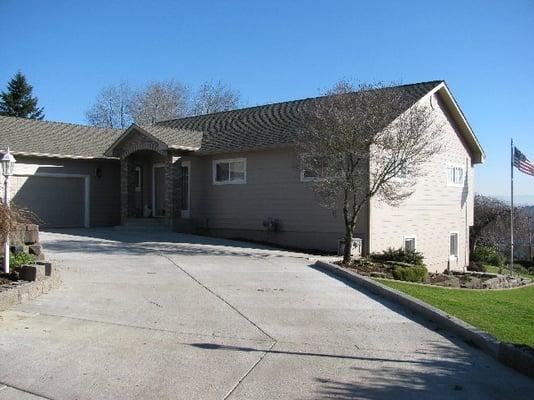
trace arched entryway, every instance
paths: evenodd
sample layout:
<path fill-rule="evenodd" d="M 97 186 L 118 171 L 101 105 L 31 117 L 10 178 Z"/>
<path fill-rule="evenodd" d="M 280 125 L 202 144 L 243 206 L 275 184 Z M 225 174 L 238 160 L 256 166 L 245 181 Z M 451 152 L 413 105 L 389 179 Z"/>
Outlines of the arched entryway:
<path fill-rule="evenodd" d="M 161 218 L 168 216 L 165 202 L 166 188 L 165 169 L 166 157 L 155 151 L 149 150 L 139 150 L 125 157 L 124 161 L 127 165 L 128 170 L 127 195 L 127 205 L 126 218 L 148 218 L 152 217 Z"/>
<path fill-rule="evenodd" d="M 176 219 L 189 218 L 189 175 L 190 163 L 181 161 L 182 156 L 199 149 L 199 147 L 176 145 L 169 146 L 165 140 L 171 139 L 175 142 L 186 138 L 190 141 L 194 139 L 196 146 L 200 145 L 201 134 L 195 136 L 191 139 L 191 133 L 182 137 L 180 131 L 173 131 L 171 137 L 168 129 L 156 127 L 142 127 L 134 124 L 125 131 L 106 152 L 106 155 L 120 159 L 121 225 L 132 219 L 159 219 L 164 221 L 167 226 L 172 227 Z"/>

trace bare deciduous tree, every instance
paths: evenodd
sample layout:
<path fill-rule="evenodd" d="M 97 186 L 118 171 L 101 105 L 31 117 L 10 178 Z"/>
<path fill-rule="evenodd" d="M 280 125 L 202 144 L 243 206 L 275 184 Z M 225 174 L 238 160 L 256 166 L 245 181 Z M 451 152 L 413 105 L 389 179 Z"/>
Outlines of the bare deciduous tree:
<path fill-rule="evenodd" d="M 86 111 L 86 118 L 89 124 L 97 127 L 118 128 L 124 128 L 131 124 L 132 120 L 129 110 L 132 95 L 132 91 L 127 83 L 124 82 L 117 85 L 110 85 L 101 90 L 97 96 L 96 102 Z"/>
<path fill-rule="evenodd" d="M 141 125 L 146 125 L 153 124 L 159 121 L 183 117 L 188 114 L 190 93 L 189 88 L 185 85 L 174 80 L 168 80 L 166 81 L 152 82 L 142 89 L 137 91 L 132 98 L 129 109 L 133 121 Z"/>
<path fill-rule="evenodd" d="M 238 108 L 240 103 L 240 95 L 238 91 L 234 90 L 227 85 L 220 81 L 214 82 L 207 81 L 201 84 L 195 95 L 192 106 L 191 113 L 193 115 L 207 114 L 216 112 L 232 110 Z"/>
<path fill-rule="evenodd" d="M 474 210 L 474 224 L 470 231 L 471 252 L 475 250 L 477 245 L 484 245 L 494 247 L 507 256 L 510 254 L 510 204 L 504 201 L 488 196 L 477 194 L 475 197 Z M 527 258 L 529 247 L 529 212 L 528 207 L 514 207 L 514 236 L 515 240 L 516 256 L 520 258 Z"/>
<path fill-rule="evenodd" d="M 360 84 L 356 86 L 347 81 L 340 81 L 323 97 L 310 102 L 305 108 L 304 124 L 298 137 L 296 149 L 298 158 L 305 175 L 314 176 L 313 187 L 323 206 L 334 209 L 342 208 L 345 227 L 344 263 L 350 261 L 351 244 L 358 216 L 365 205 L 374 196 L 391 205 L 397 205 L 413 193 L 414 183 L 424 170 L 421 166 L 428 161 L 441 150 L 440 128 L 428 106 L 417 101 L 401 88 L 380 84 Z"/>
<path fill-rule="evenodd" d="M 509 224 L 510 212 L 510 206 L 503 201 L 497 199 L 492 197 L 476 194 L 474 201 L 474 225 L 471 227 L 470 236 L 471 253 L 475 250 L 478 243 L 485 240 L 487 241 L 488 237 L 484 238 L 485 231 L 491 230 L 490 227 L 497 224 L 501 219 L 507 219 Z"/>

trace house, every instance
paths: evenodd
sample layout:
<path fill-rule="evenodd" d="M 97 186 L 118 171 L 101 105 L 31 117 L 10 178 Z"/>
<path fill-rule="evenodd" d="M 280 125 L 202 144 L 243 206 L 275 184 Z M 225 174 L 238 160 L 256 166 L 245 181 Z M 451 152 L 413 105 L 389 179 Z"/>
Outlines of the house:
<path fill-rule="evenodd" d="M 179 231 L 266 242 L 303 249 L 336 250 L 339 237 L 343 236 L 342 213 L 320 207 L 308 181 L 299 170 L 292 144 L 302 123 L 301 112 L 307 103 L 321 98 L 292 101 L 160 122 L 152 126 L 133 125 L 124 130 L 98 128 L 62 123 L 0 117 L 0 150 L 10 147 L 17 158 L 11 196 L 15 204 L 32 209 L 41 219 L 44 227 L 94 227 L 138 224 L 142 220 Z M 428 163 L 426 175 L 419 180 L 414 194 L 399 207 L 390 207 L 373 199 L 358 220 L 356 236 L 362 238 L 364 253 L 375 252 L 390 247 L 414 248 L 423 253 L 431 270 L 442 270 L 448 265 L 454 269 L 462 269 L 468 263 L 468 231 L 473 222 L 474 165 L 484 161 L 484 152 L 455 100 L 443 80 L 399 86 L 414 103 L 425 101 L 430 103 L 442 125 L 447 148 Z"/>

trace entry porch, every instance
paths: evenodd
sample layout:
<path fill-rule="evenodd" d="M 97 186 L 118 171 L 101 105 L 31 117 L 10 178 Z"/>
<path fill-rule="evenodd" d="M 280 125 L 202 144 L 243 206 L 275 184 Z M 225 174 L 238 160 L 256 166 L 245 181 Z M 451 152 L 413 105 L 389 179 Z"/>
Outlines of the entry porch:
<path fill-rule="evenodd" d="M 171 228 L 175 225 L 176 219 L 189 218 L 190 194 L 190 162 L 181 160 L 183 156 L 193 152 L 196 148 L 189 146 L 170 146 L 165 142 L 156 137 L 151 130 L 156 130 L 159 134 L 162 128 L 155 127 L 144 127 L 133 125 L 117 140 L 107 153 L 120 159 L 120 220 L 122 226 L 135 220 L 160 219 L 166 227 Z"/>

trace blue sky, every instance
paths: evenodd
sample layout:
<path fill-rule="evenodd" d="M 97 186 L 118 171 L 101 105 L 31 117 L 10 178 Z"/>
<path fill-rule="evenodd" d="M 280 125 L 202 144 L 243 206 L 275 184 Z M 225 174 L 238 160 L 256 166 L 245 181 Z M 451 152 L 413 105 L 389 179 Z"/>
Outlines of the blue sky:
<path fill-rule="evenodd" d="M 98 0 L 84 1 L 0 0 L 0 87 L 4 88 L 9 78 L 20 69 L 26 74 L 46 112 L 46 119 L 80 123 L 84 123 L 84 113 L 102 86 L 127 80 L 134 86 L 153 80 L 174 78 L 194 87 L 204 80 L 223 80 L 240 91 L 246 104 L 251 105 L 314 96 L 341 78 L 348 77 L 366 81 L 372 80 L 412 82 L 440 79 L 446 80 L 487 152 L 487 163 L 477 168 L 476 184 L 478 192 L 501 195 L 509 194 L 509 142 L 512 135 L 523 152 L 534 159 L 534 133 L 532 121 L 534 114 L 534 0 L 483 0 L 434 2 L 424 1 L 203 1 L 128 1 Z M 534 198 L 534 178 L 517 173 L 516 193 Z"/>

